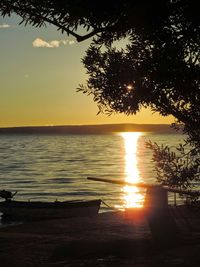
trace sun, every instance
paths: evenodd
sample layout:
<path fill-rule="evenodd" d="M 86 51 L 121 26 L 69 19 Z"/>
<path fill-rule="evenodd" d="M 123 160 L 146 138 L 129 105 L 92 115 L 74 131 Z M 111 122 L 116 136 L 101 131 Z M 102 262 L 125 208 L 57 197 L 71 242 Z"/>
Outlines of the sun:
<path fill-rule="evenodd" d="M 127 85 L 127 91 L 129 92 L 133 90 L 133 86 L 131 85 Z"/>

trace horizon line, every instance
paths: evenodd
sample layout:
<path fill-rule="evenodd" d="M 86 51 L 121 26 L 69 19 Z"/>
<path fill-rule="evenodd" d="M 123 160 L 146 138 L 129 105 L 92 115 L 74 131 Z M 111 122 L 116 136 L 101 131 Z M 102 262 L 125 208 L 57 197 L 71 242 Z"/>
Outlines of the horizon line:
<path fill-rule="evenodd" d="M 38 127 L 62 127 L 79 126 L 77 127 L 84 126 L 99 126 L 120 125 L 137 125 L 141 126 L 148 125 L 146 126 L 155 125 L 159 126 L 158 125 L 170 126 L 173 124 L 169 123 L 99 123 L 95 124 L 54 124 L 36 125 L 29 125 L 11 126 L 0 126 L 0 129 L 11 128 L 21 128 Z"/>

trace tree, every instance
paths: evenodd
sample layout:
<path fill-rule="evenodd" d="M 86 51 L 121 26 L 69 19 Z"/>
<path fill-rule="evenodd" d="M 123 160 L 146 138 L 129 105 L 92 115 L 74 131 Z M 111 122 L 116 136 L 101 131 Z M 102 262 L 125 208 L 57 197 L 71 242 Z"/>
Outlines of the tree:
<path fill-rule="evenodd" d="M 137 113 L 142 107 L 148 107 L 164 116 L 173 115 L 188 137 L 186 143 L 190 145 L 190 156 L 198 159 L 200 154 L 200 85 L 199 81 L 200 73 L 200 50 L 199 46 L 200 32 L 199 15 L 197 1 L 187 0 L 165 0 L 161 1 L 155 0 L 150 1 L 146 0 L 103 0 L 99 1 L 89 0 L 82 1 L 78 0 L 36 0 L 22 1 L 0 0 L 0 11 L 3 16 L 15 13 L 22 17 L 22 22 L 38 27 L 44 26 L 47 22 L 54 25 L 60 30 L 75 37 L 78 42 L 94 37 L 83 61 L 89 76 L 86 86 L 82 84 L 78 90 L 88 94 L 92 94 L 101 112 L 111 113 L 116 112 L 130 114 Z M 125 48 L 118 48 L 116 41 L 125 40 Z M 198 163 L 196 159 L 195 171 L 199 173 Z M 156 145 L 153 150 L 156 154 Z"/>
<path fill-rule="evenodd" d="M 143 25 L 144 29 L 146 23 L 143 17 L 146 11 L 150 21 L 151 20 L 158 21 L 158 14 L 155 20 L 151 14 L 157 5 L 161 12 L 165 13 L 165 8 L 168 1 L 163 1 L 160 3 L 157 1 L 152 1 L 151 5 L 147 1 L 113 0 L 106 1 L 104 0 L 99 1 L 87 0 L 84 1 L 78 0 L 31 0 L 20 1 L 2 0 L 0 4 L 0 9 L 3 16 L 15 13 L 22 17 L 22 22 L 28 23 L 34 26 L 39 27 L 43 26 L 47 23 L 53 24 L 61 31 L 74 36 L 78 42 L 82 41 L 90 37 L 98 34 L 97 38 L 103 40 L 123 37 L 132 32 L 134 24 L 136 26 Z M 77 32 L 79 26 L 84 27 L 87 33 L 83 36 L 79 35 Z"/>
<path fill-rule="evenodd" d="M 87 0 L 83 1 L 79 0 L 26 0 L 22 1 L 18 0 L 1 0 L 0 5 L 0 11 L 3 16 L 10 16 L 13 12 L 22 18 L 22 23 L 29 24 L 38 27 L 44 26 L 48 23 L 55 25 L 57 29 L 72 35 L 76 38 L 78 42 L 94 36 L 101 42 L 109 42 L 134 34 L 143 34 L 151 36 L 155 36 L 157 31 L 166 27 L 173 22 L 174 18 L 178 23 L 178 20 L 185 20 L 185 27 L 188 22 L 193 24 L 188 26 L 191 28 L 198 28 L 199 20 L 198 4 L 196 1 L 182 0 L 161 0 L 163 1 L 154 0 L 150 1 L 146 0 L 136 1 L 138 0 L 95 0 Z M 85 28 L 86 34 L 82 36 L 78 32 L 79 27 Z M 194 38 L 195 33 L 190 33 Z"/>

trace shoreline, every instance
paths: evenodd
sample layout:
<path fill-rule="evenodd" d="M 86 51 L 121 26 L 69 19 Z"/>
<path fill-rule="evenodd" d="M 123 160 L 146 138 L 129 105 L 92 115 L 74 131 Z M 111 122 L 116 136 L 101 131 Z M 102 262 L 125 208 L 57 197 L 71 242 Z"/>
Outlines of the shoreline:
<path fill-rule="evenodd" d="M 188 210 L 184 207 L 180 208 L 170 208 L 177 226 L 179 236 L 175 241 L 175 236 L 169 233 L 166 235 L 166 224 L 162 226 L 161 232 L 156 225 L 155 233 L 163 233 L 169 238 L 165 240 L 153 234 L 148 218 L 147 213 L 144 209 L 134 209 L 124 212 L 120 211 L 114 212 L 101 213 L 94 217 L 74 218 L 43 221 L 31 222 L 9 227 L 0 228 L 0 237 L 1 241 L 0 256 L 0 262 L 4 263 L 3 267 L 13 267 L 58 266 L 62 267 L 66 266 L 70 267 L 77 266 L 111 266 L 115 267 L 142 266 L 200 266 L 200 257 L 199 253 L 200 245 L 200 219 L 199 212 L 194 213 Z"/>
<path fill-rule="evenodd" d="M 120 132 L 148 132 L 164 134 L 178 134 L 175 130 L 171 128 L 170 124 L 143 124 L 125 123 L 120 124 L 107 124 L 85 125 L 72 125 L 38 126 L 29 126 L 7 127 L 0 127 L 0 135 L 5 134 L 11 135 L 14 134 L 34 134 L 43 135 L 47 134 L 52 135 L 82 134 L 108 134 Z"/>

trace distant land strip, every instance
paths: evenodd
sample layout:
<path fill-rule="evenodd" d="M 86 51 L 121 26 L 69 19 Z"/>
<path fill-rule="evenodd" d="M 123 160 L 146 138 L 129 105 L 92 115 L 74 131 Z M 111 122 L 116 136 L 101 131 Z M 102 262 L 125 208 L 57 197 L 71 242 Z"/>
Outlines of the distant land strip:
<path fill-rule="evenodd" d="M 0 128 L 0 134 L 105 134 L 119 132 L 141 132 L 170 133 L 174 134 L 177 132 L 169 126 L 171 125 L 165 124 L 100 124 L 98 125 L 77 125 L 55 126 L 37 126 L 15 127 L 8 127 Z"/>

